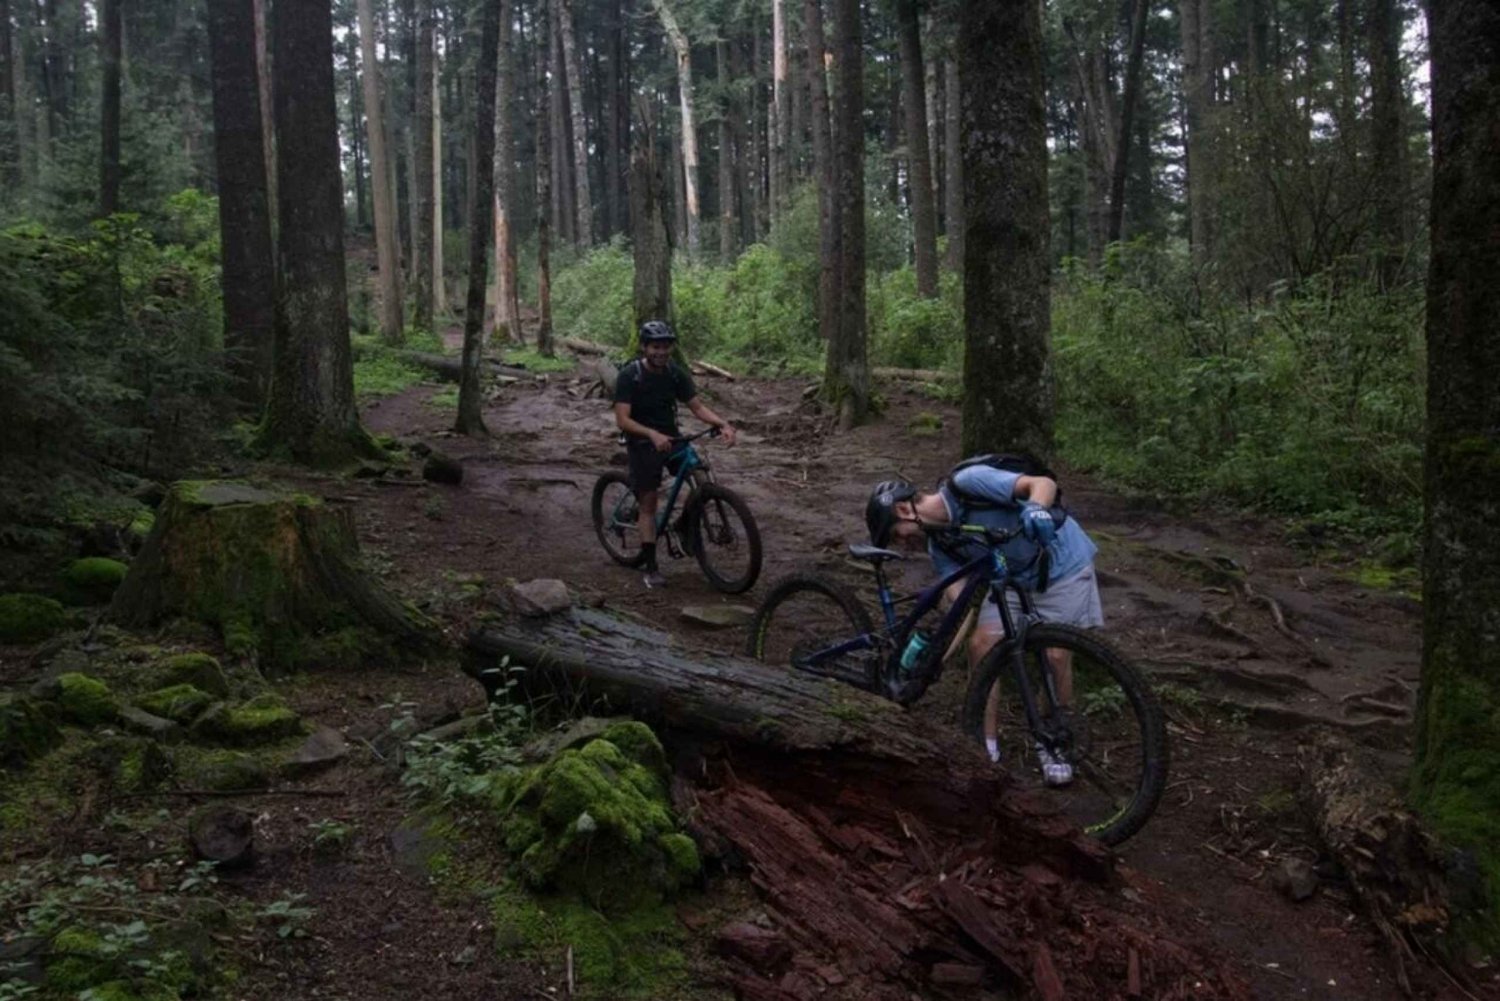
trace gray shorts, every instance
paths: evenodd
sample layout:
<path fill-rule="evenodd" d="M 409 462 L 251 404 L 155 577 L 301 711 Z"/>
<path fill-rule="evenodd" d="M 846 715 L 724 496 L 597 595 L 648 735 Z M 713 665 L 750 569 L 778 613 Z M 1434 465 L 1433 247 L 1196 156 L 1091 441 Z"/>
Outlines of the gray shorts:
<path fill-rule="evenodd" d="M 1104 625 L 1102 609 L 1094 567 L 1091 563 L 1082 570 L 1064 579 L 1051 581 L 1045 593 L 1032 592 L 1031 596 L 1040 620 L 1085 628 L 1098 628 Z M 998 608 L 992 601 L 986 600 L 981 607 L 978 624 L 981 628 L 989 627 L 998 631 L 1001 627 Z M 1018 597 L 1011 591 L 1007 596 L 1012 615 L 1018 617 L 1021 613 Z"/>

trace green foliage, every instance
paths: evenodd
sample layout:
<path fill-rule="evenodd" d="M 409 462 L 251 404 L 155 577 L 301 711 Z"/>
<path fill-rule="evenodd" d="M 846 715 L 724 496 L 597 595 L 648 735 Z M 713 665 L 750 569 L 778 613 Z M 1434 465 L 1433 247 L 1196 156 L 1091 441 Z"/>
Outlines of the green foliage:
<path fill-rule="evenodd" d="M 568 372 L 574 368 L 574 363 L 569 357 L 546 357 L 533 347 L 508 347 L 501 353 L 505 363 L 524 367 L 529 371 L 539 373 Z"/>
<path fill-rule="evenodd" d="M 62 741 L 61 733 L 40 704 L 28 698 L 8 695 L 0 697 L 0 767 L 12 767 L 40 757 Z"/>
<path fill-rule="evenodd" d="M 633 262 L 630 251 L 618 242 L 594 250 L 572 267 L 554 266 L 552 291 L 554 327 L 558 335 L 579 338 L 618 347 L 621 361 L 633 354 L 635 345 L 633 298 Z"/>
<path fill-rule="evenodd" d="M 958 275 L 945 271 L 940 275 L 939 296 L 931 299 L 918 296 L 914 269 L 904 266 L 885 275 L 871 276 L 868 287 L 867 307 L 870 353 L 874 363 L 907 368 L 959 369 L 962 365 L 964 342 L 962 286 Z"/>
<path fill-rule="evenodd" d="M 430 373 L 399 358 L 373 337 L 356 337 L 355 342 L 357 354 L 353 367 L 354 388 L 357 399 L 362 402 L 399 393 L 415 385 L 430 381 Z"/>
<path fill-rule="evenodd" d="M 277 936 L 282 939 L 307 937 L 306 928 L 315 914 L 315 910 L 302 902 L 306 899 L 306 894 L 287 891 L 277 900 L 261 908 L 256 915 L 257 920 L 275 927 Z"/>
<path fill-rule="evenodd" d="M 1419 510 L 1424 397 L 1421 299 L 1417 294 L 1316 280 L 1250 305 L 1204 294 L 1184 256 L 1135 245 L 1120 250 L 1108 277 L 1073 271 L 1055 288 L 1053 326 L 1058 392 L 1058 449 L 1077 465 L 1095 469 L 1121 482 L 1171 494 L 1215 494 L 1341 529 L 1410 531 Z"/>

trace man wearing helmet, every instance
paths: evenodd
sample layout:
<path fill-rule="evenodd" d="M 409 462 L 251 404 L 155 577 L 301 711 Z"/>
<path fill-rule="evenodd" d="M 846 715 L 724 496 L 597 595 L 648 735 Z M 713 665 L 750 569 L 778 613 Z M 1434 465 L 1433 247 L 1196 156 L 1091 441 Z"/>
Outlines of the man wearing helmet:
<path fill-rule="evenodd" d="M 1003 549 L 1016 583 L 1030 591 L 1039 619 L 1085 628 L 1102 627 L 1103 616 L 1093 564 L 1096 546 L 1072 516 L 1059 525 L 1050 510 L 1058 497 L 1058 486 L 1051 477 L 1027 475 L 976 463 L 959 469 L 933 492 L 919 491 L 906 480 L 891 480 L 875 485 L 866 504 L 866 520 L 873 545 L 885 547 L 894 543 L 915 547 L 924 537 L 923 526 L 973 524 L 1022 533 Z M 1003 629 L 995 603 L 985 601 L 969 638 L 967 653 L 971 668 L 1002 638 Z M 1051 650 L 1049 656 L 1060 701 L 1066 705 L 1072 697 L 1072 671 L 1067 651 Z M 1073 767 L 1037 746 L 1045 782 L 1056 787 L 1071 783 Z M 940 578 L 960 568 L 960 559 L 928 536 L 926 549 Z M 986 746 L 992 760 L 999 761 L 996 694 L 992 692 L 984 720 Z M 1043 549 L 1049 565 L 1045 585 L 1040 575 Z M 948 600 L 957 600 L 963 581 L 950 586 Z M 1012 615 L 1021 614 L 1017 597 L 1009 594 Z"/>
<path fill-rule="evenodd" d="M 726 444 L 735 445 L 736 430 L 698 398 L 690 374 L 671 359 L 676 336 L 670 324 L 662 320 L 648 320 L 639 329 L 640 356 L 621 367 L 617 378 L 614 399 L 615 422 L 626 437 L 630 484 L 638 500 L 640 533 L 642 538 L 644 582 L 648 588 L 661 588 L 667 583 L 657 564 L 655 525 L 659 488 L 673 439 L 680 436 L 677 421 L 677 402 L 684 403 L 698 419 L 721 430 Z"/>

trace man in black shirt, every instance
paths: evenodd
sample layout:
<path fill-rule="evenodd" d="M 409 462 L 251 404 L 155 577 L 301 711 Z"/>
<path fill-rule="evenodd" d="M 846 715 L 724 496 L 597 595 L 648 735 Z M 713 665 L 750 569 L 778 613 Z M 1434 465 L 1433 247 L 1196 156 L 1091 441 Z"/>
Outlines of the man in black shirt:
<path fill-rule="evenodd" d="M 645 585 L 649 588 L 665 587 L 666 579 L 657 566 L 655 520 L 658 503 L 658 490 L 673 438 L 680 436 L 676 419 L 678 402 L 683 402 L 698 419 L 720 429 L 727 444 L 735 445 L 736 430 L 698 398 L 690 374 L 670 358 L 677 338 L 667 321 L 651 320 L 643 323 L 638 332 L 642 355 L 620 368 L 613 401 L 617 425 L 626 435 L 630 482 L 638 501 Z"/>

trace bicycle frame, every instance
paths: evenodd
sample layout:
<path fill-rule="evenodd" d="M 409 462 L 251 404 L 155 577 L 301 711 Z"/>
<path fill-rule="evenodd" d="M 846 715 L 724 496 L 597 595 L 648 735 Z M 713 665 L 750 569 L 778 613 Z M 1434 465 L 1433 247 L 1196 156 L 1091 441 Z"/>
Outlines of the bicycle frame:
<path fill-rule="evenodd" d="M 656 518 L 656 531 L 659 538 L 664 534 L 672 513 L 685 483 L 691 474 L 698 469 L 706 471 L 710 468 L 691 444 L 691 439 L 684 439 L 682 447 L 669 455 L 668 462 L 677 462 L 678 466 L 664 503 L 658 506 Z M 620 498 L 610 517 L 618 523 L 622 506 L 635 501 L 634 495 L 626 494 Z"/>

